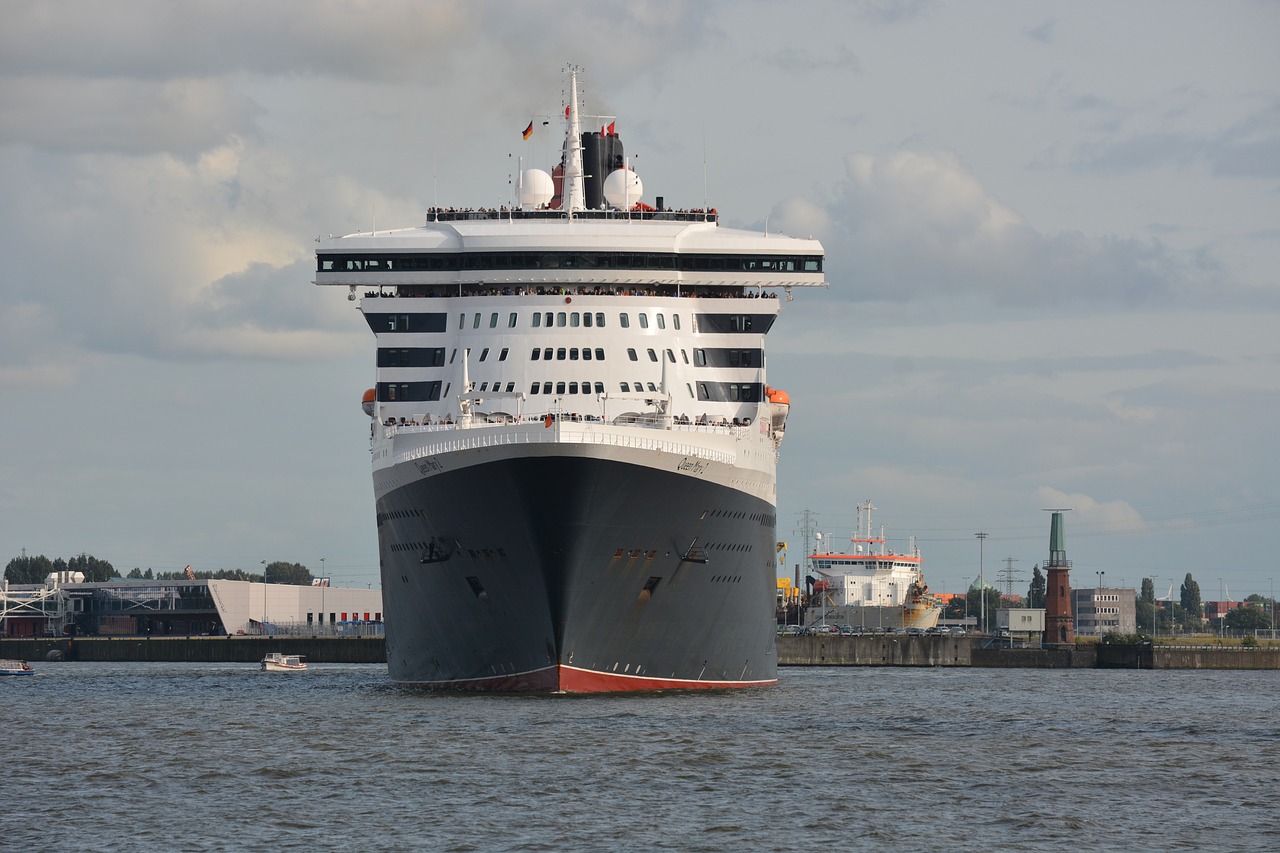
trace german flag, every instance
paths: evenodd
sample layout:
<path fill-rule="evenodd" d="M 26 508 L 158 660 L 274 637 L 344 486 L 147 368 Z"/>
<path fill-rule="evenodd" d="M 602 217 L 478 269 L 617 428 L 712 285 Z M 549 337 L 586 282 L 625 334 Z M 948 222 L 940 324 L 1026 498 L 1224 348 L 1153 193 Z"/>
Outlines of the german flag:
<path fill-rule="evenodd" d="M 521 137 L 525 140 L 527 140 L 532 136 L 534 124 L 531 120 L 528 126 L 524 130 Z"/>

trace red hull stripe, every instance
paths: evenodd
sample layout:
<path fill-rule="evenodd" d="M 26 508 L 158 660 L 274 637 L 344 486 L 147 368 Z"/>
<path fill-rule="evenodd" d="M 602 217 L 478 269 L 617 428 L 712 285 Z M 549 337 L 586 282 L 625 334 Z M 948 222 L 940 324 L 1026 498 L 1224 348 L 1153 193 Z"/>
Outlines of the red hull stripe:
<path fill-rule="evenodd" d="M 601 672 L 562 665 L 527 672 L 482 678 L 427 682 L 401 682 L 406 685 L 432 689 L 489 692 L 527 692 L 608 693 L 662 690 L 729 689 L 777 685 L 777 679 L 749 681 L 707 680 L 650 677 L 627 674 Z"/>
<path fill-rule="evenodd" d="M 712 689 L 740 688 L 777 685 L 777 679 L 750 681 L 704 680 L 669 678 L 659 678 L 637 675 L 602 672 L 561 665 L 560 670 L 560 690 L 573 693 L 596 693 L 665 690 Z"/>

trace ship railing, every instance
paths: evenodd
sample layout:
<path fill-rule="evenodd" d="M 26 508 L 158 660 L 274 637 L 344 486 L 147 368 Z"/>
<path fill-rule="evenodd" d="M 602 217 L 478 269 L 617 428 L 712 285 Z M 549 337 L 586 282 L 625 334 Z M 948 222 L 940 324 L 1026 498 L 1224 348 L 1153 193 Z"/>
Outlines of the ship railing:
<path fill-rule="evenodd" d="M 397 456 L 397 461 L 403 462 L 449 452 L 517 445 L 556 444 L 593 444 L 632 449 L 662 452 L 730 465 L 737 463 L 737 454 L 686 441 L 672 440 L 666 431 L 657 434 L 652 430 L 607 426 L 602 423 L 566 423 L 560 420 L 550 427 L 528 424 L 518 428 L 467 429 L 437 432 L 424 444 Z M 430 431 L 420 427 L 416 431 Z"/>

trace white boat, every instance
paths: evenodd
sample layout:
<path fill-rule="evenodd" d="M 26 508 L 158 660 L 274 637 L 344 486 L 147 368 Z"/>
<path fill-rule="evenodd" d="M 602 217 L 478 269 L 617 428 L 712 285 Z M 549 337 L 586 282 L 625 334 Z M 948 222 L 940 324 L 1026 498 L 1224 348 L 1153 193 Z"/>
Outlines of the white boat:
<path fill-rule="evenodd" d="M 877 508 L 867 501 L 858 506 L 858 529 L 851 541 L 850 553 L 823 552 L 810 555 L 809 566 L 814 578 L 814 595 L 807 614 L 808 624 L 845 624 L 866 629 L 926 629 L 935 627 L 942 610 L 923 579 L 921 554 L 913 539 L 906 552 L 897 552 L 888 548 L 883 525 L 878 536 L 872 534 L 871 512 Z"/>
<path fill-rule="evenodd" d="M 518 200 L 498 209 L 431 208 L 420 225 L 319 239 L 315 284 L 347 288 L 376 339 L 376 386 L 365 393 L 385 612 L 388 671 L 394 682 L 449 689 L 584 693 L 776 684 L 773 605 L 776 580 L 776 462 L 790 403 L 785 393 L 766 384 L 765 337 L 795 289 L 823 286 L 823 248 L 817 240 L 723 227 L 715 208 L 674 209 L 659 195 L 650 206 L 623 150 L 615 116 L 585 115 L 570 74 L 560 164 L 521 172 Z M 530 121 L 524 138 L 550 123 Z"/>
<path fill-rule="evenodd" d="M 13 675 L 30 675 L 34 674 L 33 668 L 24 661 L 4 659 L 6 660 L 0 660 L 0 676 Z"/>
<path fill-rule="evenodd" d="M 302 661 L 300 655 L 287 655 L 279 653 L 268 653 L 261 662 L 262 671 L 279 672 L 303 671 L 308 669 L 308 664 Z"/>

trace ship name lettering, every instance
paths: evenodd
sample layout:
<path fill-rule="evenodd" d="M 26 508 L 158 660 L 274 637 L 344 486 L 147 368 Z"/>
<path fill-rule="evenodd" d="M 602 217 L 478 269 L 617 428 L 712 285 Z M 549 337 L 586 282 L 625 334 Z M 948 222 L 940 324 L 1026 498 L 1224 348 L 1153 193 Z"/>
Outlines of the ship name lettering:
<path fill-rule="evenodd" d="M 700 475 L 709 467 L 706 461 L 684 457 L 678 465 L 677 470 L 691 473 L 696 475 Z"/>
<path fill-rule="evenodd" d="M 421 473 L 425 475 L 432 472 L 442 471 L 444 466 L 434 457 L 428 457 L 418 460 L 415 464 Z"/>

